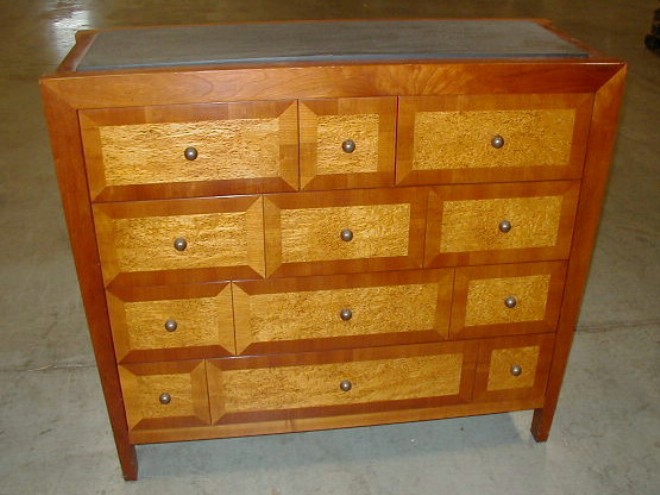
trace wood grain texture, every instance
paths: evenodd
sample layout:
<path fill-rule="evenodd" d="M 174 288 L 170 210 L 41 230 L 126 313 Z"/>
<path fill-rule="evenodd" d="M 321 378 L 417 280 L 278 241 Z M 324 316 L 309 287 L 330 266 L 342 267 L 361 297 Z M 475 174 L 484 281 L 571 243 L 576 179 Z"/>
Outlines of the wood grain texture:
<path fill-rule="evenodd" d="M 538 364 L 540 350 L 540 346 L 531 346 L 493 350 L 491 354 L 491 360 L 487 386 L 487 391 L 494 391 L 508 389 L 528 388 L 534 384 L 536 371 Z M 514 376 L 511 371 L 512 366 L 520 366 L 523 372 L 518 376 Z"/>
<path fill-rule="evenodd" d="M 126 362 L 183 359 L 205 357 L 218 357 L 235 353 L 233 314 L 231 286 L 227 283 L 197 285 L 152 287 L 121 287 L 107 293 L 108 306 L 118 362 Z M 164 324 L 169 320 L 174 320 L 177 325 L 175 331 L 168 331 Z"/>
<path fill-rule="evenodd" d="M 264 281 L 237 282 L 233 284 L 233 294 L 237 349 L 239 353 L 272 352 L 312 350 L 336 347 L 355 347 L 440 340 L 447 337 L 451 299 L 453 272 L 449 270 L 433 270 L 425 272 L 414 271 L 317 277 L 298 279 L 276 279 Z M 340 313 L 343 309 L 349 309 L 352 315 L 349 321 L 341 320 Z"/>
<path fill-rule="evenodd" d="M 144 185 L 141 189 L 167 197 L 170 192 L 169 183 L 215 183 L 221 191 L 223 182 L 231 184 L 241 183 L 258 189 L 279 191 L 285 188 L 298 189 L 298 158 L 297 103 L 289 101 L 264 102 L 218 103 L 210 105 L 175 106 L 138 108 L 100 109 L 82 111 L 80 117 L 92 198 L 102 199 L 123 199 L 125 186 Z M 184 150 L 193 146 L 198 153 L 196 160 L 186 160 Z"/>
<path fill-rule="evenodd" d="M 373 187 L 393 185 L 394 179 L 394 155 L 397 103 L 396 98 L 341 98 L 329 100 L 304 100 L 300 103 L 299 110 L 300 119 L 301 185 L 303 189 L 327 189 L 361 187 Z M 355 151 L 348 153 L 343 151 L 342 143 L 350 138 L 355 144 Z"/>

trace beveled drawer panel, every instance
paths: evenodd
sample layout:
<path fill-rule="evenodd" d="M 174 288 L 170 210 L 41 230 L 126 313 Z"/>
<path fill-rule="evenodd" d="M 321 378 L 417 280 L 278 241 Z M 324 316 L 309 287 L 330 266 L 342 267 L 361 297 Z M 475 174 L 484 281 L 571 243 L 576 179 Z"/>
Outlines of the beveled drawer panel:
<path fill-rule="evenodd" d="M 447 337 L 453 277 L 453 270 L 427 270 L 316 277 L 239 282 L 233 283 L 233 294 L 237 349 L 239 353 L 255 353 L 311 350 L 341 347 L 357 347 L 438 341 Z"/>
<path fill-rule="evenodd" d="M 94 204 L 94 214 L 104 278 L 107 285 L 114 279 L 121 284 L 128 278 L 130 282 L 145 285 L 220 280 L 235 277 L 261 277 L 264 272 L 262 197 L 245 197 L 234 198 L 180 200 Z"/>
<path fill-rule="evenodd" d="M 115 350 L 118 360 L 126 362 L 218 357 L 235 353 L 232 300 L 230 283 L 210 283 L 185 285 L 141 287 L 137 286 L 119 286 L 106 292 Z"/>
<path fill-rule="evenodd" d="M 468 267 L 457 268 L 455 277 L 451 327 L 451 335 L 456 338 L 499 336 L 497 335 L 551 332 L 555 330 L 561 304 L 566 270 L 565 263 L 558 262 L 534 263 Z"/>
<path fill-rule="evenodd" d="M 240 102 L 197 105 L 83 110 L 80 116 L 90 191 L 93 199 L 104 200 L 119 200 L 296 190 L 298 186 L 298 154 L 297 103 L 293 101 L 273 101 L 269 102 Z"/>
<path fill-rule="evenodd" d="M 518 184 L 502 184 L 471 186 L 450 186 L 434 188 L 429 198 L 428 225 L 426 243 L 425 265 L 432 266 L 529 261 L 567 258 L 570 250 L 573 226 L 579 191 L 579 181 Z"/>
<path fill-rule="evenodd" d="M 397 165 L 397 184 L 423 184 L 447 182 L 496 182 L 577 178 L 581 176 L 589 127 L 593 97 L 589 94 L 511 94 L 507 95 L 450 95 L 434 97 L 401 97 L 399 107 Z"/>
<path fill-rule="evenodd" d="M 420 267 L 423 254 L 423 243 L 427 191 L 414 189 L 397 189 L 301 193 L 294 195 L 270 195 L 264 200 L 266 239 L 267 274 L 277 276 L 343 273 Z"/>
<path fill-rule="evenodd" d="M 212 360 L 207 362 L 212 423 L 225 423 L 259 420 L 265 413 L 269 419 L 305 417 L 429 406 L 466 401 L 469 397 L 477 343 L 453 343 L 449 344 L 433 344 L 297 354 L 263 357 Z"/>
<path fill-rule="evenodd" d="M 383 97 L 381 98 L 349 98 L 306 100 L 300 102 L 301 185 L 303 189 L 339 189 L 344 188 L 390 186 L 394 184 L 394 156 L 397 102 L 395 97 Z"/>
<path fill-rule="evenodd" d="M 182 361 L 178 362 L 120 365 L 119 372 L 128 425 L 130 430 L 170 428 L 194 426 L 209 424 L 209 406 L 207 388 L 206 363 L 202 361 Z"/>
<path fill-rule="evenodd" d="M 507 400 L 537 398 L 541 400 L 544 394 L 551 362 L 554 345 L 554 334 L 549 334 L 524 336 L 485 340 L 480 343 L 479 356 L 475 384 L 474 397 L 475 401 Z"/>

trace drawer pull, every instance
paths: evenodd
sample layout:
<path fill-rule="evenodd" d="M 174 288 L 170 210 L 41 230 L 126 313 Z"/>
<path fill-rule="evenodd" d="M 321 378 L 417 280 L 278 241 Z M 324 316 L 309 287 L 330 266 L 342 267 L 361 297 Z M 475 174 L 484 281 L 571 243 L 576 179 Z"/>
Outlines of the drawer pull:
<path fill-rule="evenodd" d="M 184 150 L 184 155 L 186 159 L 190 161 L 194 161 L 198 156 L 198 152 L 196 148 L 194 147 L 189 147 Z"/>
<path fill-rule="evenodd" d="M 171 397 L 169 393 L 162 393 L 159 398 L 160 403 L 164 405 L 166 405 L 170 404 L 171 400 Z"/>
<path fill-rule="evenodd" d="M 164 328 L 169 332 L 173 332 L 177 330 L 178 324 L 176 320 L 172 319 L 168 319 L 165 323 Z"/>
<path fill-rule="evenodd" d="M 517 300 L 515 296 L 511 295 L 512 296 L 508 296 L 504 301 L 504 303 L 506 307 L 511 309 L 515 308 L 517 304 Z"/>
<path fill-rule="evenodd" d="M 521 376 L 523 369 L 522 371 L 522 366 L 516 364 L 512 366 L 511 367 L 510 372 L 512 376 L 517 377 Z"/>
<path fill-rule="evenodd" d="M 345 308 L 346 309 L 342 309 L 340 313 L 340 318 L 344 321 L 350 321 L 353 315 L 351 309 Z"/>
<path fill-rule="evenodd" d="M 354 237 L 353 232 L 349 229 L 344 229 L 343 231 L 342 229 L 340 236 L 342 240 L 346 242 L 350 242 L 353 238 Z"/>
<path fill-rule="evenodd" d="M 187 242 L 185 238 L 177 238 L 174 243 L 174 246 L 177 251 L 182 252 L 187 248 Z"/>
<path fill-rule="evenodd" d="M 354 152 L 356 148 L 356 144 L 353 140 L 349 139 L 345 140 L 342 144 L 342 150 L 346 153 L 352 153 Z"/>
<path fill-rule="evenodd" d="M 499 135 L 495 135 L 491 140 L 491 144 L 494 148 L 499 149 L 503 147 L 505 143 L 504 139 L 503 137 Z"/>
<path fill-rule="evenodd" d="M 350 380 L 342 380 L 340 384 L 340 389 L 345 392 L 349 392 L 352 388 L 352 384 Z"/>
<path fill-rule="evenodd" d="M 502 220 L 499 224 L 499 228 L 500 232 L 504 233 L 508 233 L 512 228 L 512 223 L 508 220 Z"/>

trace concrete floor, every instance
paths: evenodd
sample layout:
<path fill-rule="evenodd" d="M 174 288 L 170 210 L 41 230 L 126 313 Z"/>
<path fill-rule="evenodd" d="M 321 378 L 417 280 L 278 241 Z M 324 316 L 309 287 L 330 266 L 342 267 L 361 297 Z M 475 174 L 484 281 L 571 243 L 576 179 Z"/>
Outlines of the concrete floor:
<path fill-rule="evenodd" d="M 0 271 L 0 494 L 268 494 L 521 494 L 660 494 L 660 251 L 658 247 L 660 220 L 660 57 L 643 49 L 643 36 L 649 31 L 656 1 L 512 0 L 459 2 L 376 0 L 346 1 L 188 0 L 0 0 L 0 230 L 5 240 Z M 370 428 L 140 447 L 140 482 L 127 484 L 121 478 L 86 328 L 57 189 L 37 85 L 38 76 L 53 69 L 72 44 L 74 32 L 80 28 L 269 19 L 373 17 L 545 17 L 595 47 L 630 62 L 630 75 L 610 190 L 579 329 L 550 442 L 535 444 L 528 432 L 530 412 Z"/>

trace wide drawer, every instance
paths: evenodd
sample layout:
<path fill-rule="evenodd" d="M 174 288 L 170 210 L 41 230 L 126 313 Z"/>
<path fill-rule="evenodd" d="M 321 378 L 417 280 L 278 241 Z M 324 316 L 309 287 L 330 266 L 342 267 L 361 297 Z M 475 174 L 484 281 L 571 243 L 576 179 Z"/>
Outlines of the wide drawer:
<path fill-rule="evenodd" d="M 423 242 L 426 219 L 426 190 L 408 189 L 342 191 L 301 193 L 293 195 L 269 195 L 264 201 L 267 267 L 268 276 L 280 276 L 343 273 L 410 268 L 420 268 L 423 255 Z"/>
<path fill-rule="evenodd" d="M 93 200 L 123 200 L 296 190 L 298 186 L 298 148 L 297 105 L 295 101 L 243 102 L 195 105 L 82 110 L 80 114 L 81 126 L 90 191 Z"/>
<path fill-rule="evenodd" d="M 238 277 L 262 277 L 264 272 L 262 197 L 245 197 L 210 199 L 198 199 L 94 204 L 94 215 L 104 279 L 107 284 L 114 280 L 118 283 L 128 282 L 146 285 L 222 280 Z"/>
<path fill-rule="evenodd" d="M 233 284 L 234 312 L 238 353 L 256 353 L 311 350 L 342 347 L 346 348 L 437 341 L 447 338 L 453 278 L 453 270 L 426 270 L 360 274 L 237 282 Z"/>
<path fill-rule="evenodd" d="M 593 97 L 589 94 L 511 94 L 507 95 L 450 95 L 434 97 L 401 97 L 399 107 L 397 165 L 397 184 L 424 184 L 448 182 L 496 182 L 579 178 L 582 171 L 589 128 Z"/>
<path fill-rule="evenodd" d="M 575 213 L 577 206 L 580 182 L 556 182 L 435 187 L 429 198 L 428 222 L 425 257 L 425 266 L 483 264 L 560 259 L 567 259 L 570 251 Z"/>
<path fill-rule="evenodd" d="M 477 343 L 446 343 L 327 352 L 211 360 L 207 362 L 212 422 L 225 423 L 321 416 L 424 407 L 469 401 Z"/>

